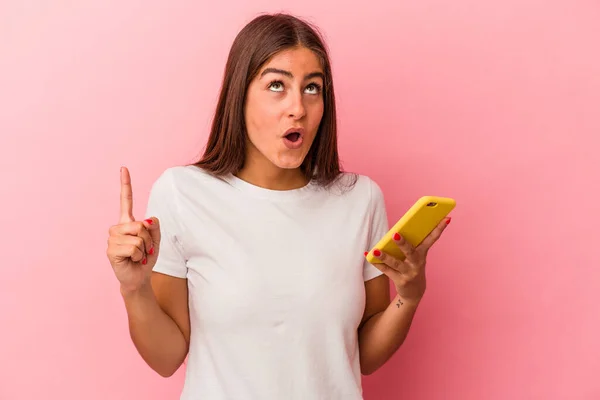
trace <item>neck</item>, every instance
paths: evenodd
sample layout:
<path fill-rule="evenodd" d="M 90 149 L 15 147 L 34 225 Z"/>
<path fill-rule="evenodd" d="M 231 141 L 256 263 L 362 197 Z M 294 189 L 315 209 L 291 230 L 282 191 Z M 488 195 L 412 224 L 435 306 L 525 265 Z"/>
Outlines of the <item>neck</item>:
<path fill-rule="evenodd" d="M 239 178 L 253 185 L 272 190 L 291 190 L 300 188 L 306 185 L 308 181 L 300 169 L 301 168 L 289 169 L 281 169 L 267 161 L 266 159 L 262 166 L 257 163 L 249 162 L 235 175 Z"/>

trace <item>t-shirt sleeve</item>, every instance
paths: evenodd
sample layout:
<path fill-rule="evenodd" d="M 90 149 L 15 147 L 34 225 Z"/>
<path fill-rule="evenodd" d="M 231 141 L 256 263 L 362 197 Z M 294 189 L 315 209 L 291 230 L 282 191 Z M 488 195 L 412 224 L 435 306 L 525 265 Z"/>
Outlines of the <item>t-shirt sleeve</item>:
<path fill-rule="evenodd" d="M 389 226 L 386 207 L 383 192 L 377 183 L 372 180 L 370 182 L 370 223 L 368 241 L 368 249 L 370 249 L 386 234 L 389 229 Z M 363 276 L 365 282 L 376 277 L 383 273 L 365 259 L 363 267 Z"/>
<path fill-rule="evenodd" d="M 181 234 L 181 221 L 179 218 L 179 206 L 177 202 L 175 188 L 173 182 L 172 171 L 168 169 L 154 182 L 150 191 L 145 218 L 155 217 L 159 219 L 161 238 L 157 261 L 153 269 L 153 271 L 180 278 L 186 278 L 187 274 L 187 270 L 186 259 L 184 255 L 184 250 L 180 240 Z"/>

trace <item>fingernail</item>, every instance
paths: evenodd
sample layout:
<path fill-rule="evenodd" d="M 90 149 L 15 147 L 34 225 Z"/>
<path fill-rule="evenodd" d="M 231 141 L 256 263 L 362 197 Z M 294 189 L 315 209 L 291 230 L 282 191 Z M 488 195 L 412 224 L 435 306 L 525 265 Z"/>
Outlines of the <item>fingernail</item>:
<path fill-rule="evenodd" d="M 377 249 L 376 248 L 373 252 L 373 253 L 375 257 L 379 257 L 381 254 L 381 252 Z"/>
<path fill-rule="evenodd" d="M 147 260 L 145 257 L 142 261 L 142 264 L 145 265 L 147 264 Z"/>
<path fill-rule="evenodd" d="M 151 225 L 153 224 L 153 220 L 151 219 L 147 219 L 144 221 Z"/>
<path fill-rule="evenodd" d="M 449 224 L 451 220 L 451 217 L 448 217 L 446 221 L 446 224 Z"/>
<path fill-rule="evenodd" d="M 150 254 L 148 255 L 153 255 L 154 253 L 154 248 L 152 247 L 150 248 L 148 253 Z"/>
<path fill-rule="evenodd" d="M 396 233 L 393 235 L 393 239 L 397 241 L 398 241 L 402 238 L 401 237 L 398 233 Z"/>
<path fill-rule="evenodd" d="M 368 255 L 368 251 L 365 251 L 364 254 L 364 256 L 367 256 Z"/>

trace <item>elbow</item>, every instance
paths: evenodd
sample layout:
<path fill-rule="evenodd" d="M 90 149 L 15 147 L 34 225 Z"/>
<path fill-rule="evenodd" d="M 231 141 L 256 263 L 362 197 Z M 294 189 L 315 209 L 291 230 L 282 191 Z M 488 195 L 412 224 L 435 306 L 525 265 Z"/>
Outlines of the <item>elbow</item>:
<path fill-rule="evenodd" d="M 379 366 L 375 363 L 371 361 L 365 360 L 362 356 L 360 359 L 360 370 L 362 375 L 364 376 L 368 376 L 372 374 L 378 370 Z"/>
<path fill-rule="evenodd" d="M 361 370 L 361 374 L 364 376 L 368 376 L 372 374 L 377 371 L 378 368 L 375 367 L 371 365 L 365 365 L 361 363 L 361 367 L 360 365 Z"/>
<path fill-rule="evenodd" d="M 361 369 L 361 373 L 363 376 L 367 376 L 371 375 L 374 371 L 372 370 Z"/>
<path fill-rule="evenodd" d="M 156 371 L 160 376 L 164 378 L 168 378 L 172 376 L 176 371 L 176 370 L 160 370 Z"/>
<path fill-rule="evenodd" d="M 174 375 L 184 363 L 186 361 L 188 348 L 186 347 L 185 353 L 180 356 L 176 358 L 172 358 L 159 360 L 156 360 L 152 363 L 147 361 L 148 365 L 157 373 L 162 377 L 168 378 Z"/>
<path fill-rule="evenodd" d="M 159 366 L 155 368 L 153 368 L 155 372 L 157 372 L 160 376 L 164 378 L 168 378 L 174 375 L 177 370 L 178 370 L 180 365 L 176 365 L 178 366 Z"/>
<path fill-rule="evenodd" d="M 164 378 L 168 378 L 172 376 L 177 370 L 178 369 L 172 368 L 166 368 L 162 367 L 164 368 L 156 368 L 155 371 L 156 372 L 162 377 Z"/>
<path fill-rule="evenodd" d="M 179 369 L 186 359 L 185 358 L 175 361 L 176 360 L 171 360 L 167 362 L 163 361 L 164 362 L 157 362 L 149 365 L 152 369 L 162 377 L 168 378 L 174 375 Z"/>
<path fill-rule="evenodd" d="M 168 378 L 174 375 L 184 363 L 186 359 L 187 353 L 180 356 L 176 358 L 171 356 L 172 357 L 145 357 L 143 353 L 139 353 L 142 355 L 142 358 L 151 369 L 162 377 Z"/>

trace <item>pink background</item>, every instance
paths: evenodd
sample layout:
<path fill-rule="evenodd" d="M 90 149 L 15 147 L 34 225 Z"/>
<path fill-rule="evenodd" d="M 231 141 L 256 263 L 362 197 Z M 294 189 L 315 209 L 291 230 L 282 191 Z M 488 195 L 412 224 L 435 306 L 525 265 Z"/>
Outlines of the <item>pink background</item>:
<path fill-rule="evenodd" d="M 145 366 L 129 339 L 124 308 L 105 253 L 108 227 L 118 221 L 119 167 L 127 164 L 133 176 L 136 217 L 143 215 L 150 186 L 161 171 L 172 165 L 192 161 L 204 145 L 228 49 L 239 29 L 259 12 L 285 10 L 307 17 L 320 25 L 331 48 L 340 113 L 340 149 L 346 168 L 372 176 L 384 188 L 392 223 L 422 194 L 453 196 L 459 202 L 451 225 L 430 255 L 428 292 L 405 344 L 389 364 L 364 382 L 367 400 L 418 399 L 600 399 L 600 313 L 595 303 L 599 292 L 600 162 L 594 160 L 600 149 L 600 4 L 595 1 L 476 0 L 380 1 L 361 3 L 254 1 L 216 2 L 107 0 L 61 1 L 5 0 L 0 3 L 0 179 L 2 183 L 0 307 L 0 399 L 16 400 L 48 398 L 68 400 L 177 399 L 183 380 L 182 370 L 166 381 Z"/>

